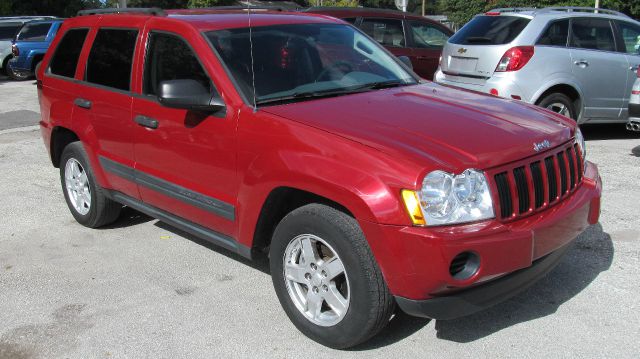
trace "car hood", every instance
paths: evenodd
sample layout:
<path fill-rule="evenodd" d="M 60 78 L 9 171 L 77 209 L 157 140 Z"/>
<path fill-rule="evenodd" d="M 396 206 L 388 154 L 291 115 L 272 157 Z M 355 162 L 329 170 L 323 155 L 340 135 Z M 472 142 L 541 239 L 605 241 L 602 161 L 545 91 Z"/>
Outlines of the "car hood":
<path fill-rule="evenodd" d="M 416 161 L 452 171 L 460 171 L 466 168 L 486 169 L 535 155 L 534 144 L 548 141 L 551 148 L 561 145 L 572 138 L 575 125 L 571 120 L 543 109 L 524 103 L 431 83 L 400 87 L 282 105 L 264 107 L 262 110 L 281 117 L 321 129 L 380 150 L 394 156 L 403 156 Z"/>

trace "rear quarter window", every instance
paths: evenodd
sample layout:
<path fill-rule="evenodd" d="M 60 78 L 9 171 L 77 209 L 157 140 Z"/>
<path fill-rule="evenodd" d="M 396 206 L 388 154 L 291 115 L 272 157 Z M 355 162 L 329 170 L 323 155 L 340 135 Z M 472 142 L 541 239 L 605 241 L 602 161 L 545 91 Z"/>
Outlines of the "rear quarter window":
<path fill-rule="evenodd" d="M 517 16 L 491 16 L 481 15 L 475 17 L 467 24 L 449 39 L 449 42 L 454 44 L 477 45 L 500 45 L 509 43 L 515 39 L 529 23 L 531 19 Z"/>
<path fill-rule="evenodd" d="M 565 20 L 557 21 L 550 24 L 542 35 L 539 39 L 537 43 L 538 45 L 559 46 L 565 47 L 567 45 L 569 24 L 569 20 L 567 19 Z"/>
<path fill-rule="evenodd" d="M 23 41 L 44 41 L 52 25 L 51 23 L 38 23 L 36 24 L 27 24 L 21 29 L 17 35 L 16 40 Z"/>
<path fill-rule="evenodd" d="M 72 78 L 74 77 L 79 58 L 88 30 L 83 28 L 81 29 L 72 29 L 66 32 L 56 49 L 50 64 L 50 73 L 57 75 Z"/>

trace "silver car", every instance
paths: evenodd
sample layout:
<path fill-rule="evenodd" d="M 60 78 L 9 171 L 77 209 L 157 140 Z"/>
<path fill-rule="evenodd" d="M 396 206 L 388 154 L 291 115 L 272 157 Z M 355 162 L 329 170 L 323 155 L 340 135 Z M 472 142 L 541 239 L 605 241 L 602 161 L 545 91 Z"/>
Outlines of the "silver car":
<path fill-rule="evenodd" d="M 575 119 L 580 123 L 600 123 L 627 122 L 629 97 L 640 60 L 639 49 L 640 23 L 619 12 L 601 9 L 569 7 L 555 7 L 539 9 L 524 8 L 506 9 L 497 9 L 475 17 L 448 40 L 444 48 L 439 67 L 434 77 L 436 82 L 461 87 L 536 104 Z"/>
<path fill-rule="evenodd" d="M 12 41 L 19 30 L 27 22 L 37 20 L 51 19 L 54 17 L 42 16 L 25 16 L 21 17 L 0 17 L 0 74 L 6 74 L 7 69 L 7 65 L 12 56 L 12 48 L 11 50 Z"/>

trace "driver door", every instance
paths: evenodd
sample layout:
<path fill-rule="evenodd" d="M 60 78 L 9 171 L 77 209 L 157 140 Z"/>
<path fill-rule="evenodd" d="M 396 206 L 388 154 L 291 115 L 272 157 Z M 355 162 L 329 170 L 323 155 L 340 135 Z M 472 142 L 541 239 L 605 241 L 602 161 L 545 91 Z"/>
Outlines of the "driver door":
<path fill-rule="evenodd" d="M 222 110 L 215 113 L 203 113 L 195 111 L 165 107 L 158 102 L 160 82 L 168 80 L 193 79 L 212 91 L 212 95 L 217 92 L 212 77 L 205 68 L 188 41 L 177 33 L 152 30 L 148 32 L 142 83 L 141 95 L 134 98 L 133 107 L 133 117 L 137 124 L 135 138 L 136 173 L 141 199 L 146 203 L 203 226 L 232 237 L 235 233 L 235 213 L 237 186 L 236 175 L 236 117 L 233 111 Z M 205 44 L 198 44 L 202 50 Z"/>

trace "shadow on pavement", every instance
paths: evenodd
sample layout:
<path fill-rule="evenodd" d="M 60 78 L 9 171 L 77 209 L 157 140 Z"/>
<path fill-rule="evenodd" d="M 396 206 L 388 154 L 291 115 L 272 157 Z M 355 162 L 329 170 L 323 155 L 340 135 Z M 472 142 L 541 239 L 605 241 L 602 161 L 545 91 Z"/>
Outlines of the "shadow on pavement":
<path fill-rule="evenodd" d="M 640 146 L 635 146 L 637 147 L 634 147 L 631 151 L 632 154 L 637 157 L 640 157 Z"/>
<path fill-rule="evenodd" d="M 155 219 L 147 215 L 125 206 L 122 210 L 119 217 L 114 223 L 98 228 L 99 230 L 108 229 L 124 228 L 134 226 L 151 221 Z"/>
<path fill-rule="evenodd" d="M 640 132 L 635 132 L 627 130 L 624 123 L 613 123 L 611 124 L 584 124 L 580 126 L 581 131 L 582 131 L 586 141 L 595 140 L 620 139 L 640 139 Z"/>
<path fill-rule="evenodd" d="M 602 272 L 606 271 L 610 268 L 614 254 L 613 243 L 609 234 L 605 233 L 599 223 L 588 228 L 575 242 L 573 246 L 558 266 L 549 274 L 524 292 L 509 300 L 486 310 L 467 317 L 446 321 L 437 321 L 435 326 L 438 338 L 455 342 L 466 343 L 485 337 L 516 324 L 547 316 L 556 312 L 559 307 L 582 291 Z"/>
<path fill-rule="evenodd" d="M 157 221 L 154 225 L 160 228 L 185 238 L 212 251 L 244 264 L 252 268 L 260 271 L 266 274 L 270 274 L 269 263 L 266 256 L 256 255 L 253 261 L 245 258 L 235 253 L 195 236 L 181 230 L 161 221 Z"/>

